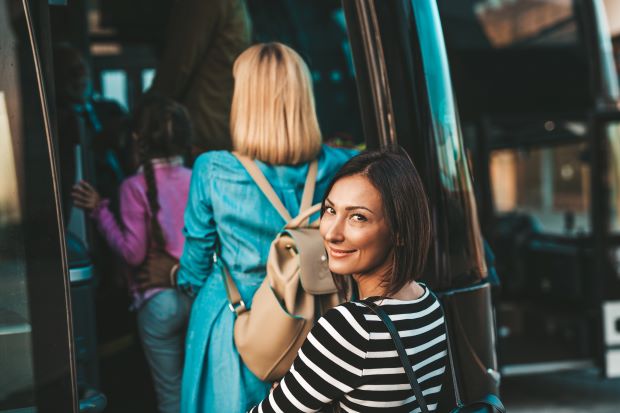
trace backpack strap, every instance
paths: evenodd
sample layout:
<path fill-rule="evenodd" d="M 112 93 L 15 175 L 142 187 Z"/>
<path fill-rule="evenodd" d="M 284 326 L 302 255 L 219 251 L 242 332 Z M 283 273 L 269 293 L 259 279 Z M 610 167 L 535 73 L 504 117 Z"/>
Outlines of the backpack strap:
<path fill-rule="evenodd" d="M 262 172 L 252 159 L 244 155 L 242 155 L 234 151 L 233 154 L 240 162 L 272 205 L 278 212 L 284 220 L 285 222 L 289 222 L 292 218 L 288 211 L 281 201 L 268 181 Z"/>
<path fill-rule="evenodd" d="M 292 218 L 290 214 L 260 169 L 252 159 L 236 152 L 231 152 L 240 162 L 265 196 L 286 222 L 290 222 Z M 303 212 L 312 206 L 317 173 L 318 169 L 318 162 L 315 160 L 310 163 L 300 206 L 300 212 Z"/>
<path fill-rule="evenodd" d="M 287 229 L 295 229 L 307 225 L 307 221 L 310 219 L 311 215 L 315 214 L 321 210 L 322 204 L 318 203 L 309 208 L 302 210 L 300 214 L 287 223 L 285 227 Z"/>
<path fill-rule="evenodd" d="M 402 366 L 408 378 L 411 387 L 413 391 L 417 402 L 422 413 L 430 413 L 420 385 L 414 370 L 411 364 L 407 353 L 398 331 L 386 312 L 381 307 L 369 300 L 360 300 L 359 303 L 365 306 L 375 313 L 384 324 L 386 327 L 391 337 L 394 344 Z"/>
<path fill-rule="evenodd" d="M 300 206 L 300 214 L 302 213 L 311 207 L 314 196 L 316 182 L 318 169 L 318 162 L 314 159 L 309 165 Z"/>
<path fill-rule="evenodd" d="M 222 263 L 223 274 L 224 278 L 224 283 L 229 304 L 229 309 L 238 316 L 247 311 L 248 310 L 234 281 L 227 267 Z"/>

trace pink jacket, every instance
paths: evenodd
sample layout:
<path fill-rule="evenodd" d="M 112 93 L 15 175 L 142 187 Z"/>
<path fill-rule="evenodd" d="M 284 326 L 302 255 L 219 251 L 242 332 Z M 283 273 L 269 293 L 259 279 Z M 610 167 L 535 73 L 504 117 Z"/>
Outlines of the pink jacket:
<path fill-rule="evenodd" d="M 99 229 L 112 249 L 128 264 L 132 267 L 137 267 L 143 262 L 147 255 L 150 242 L 150 224 L 151 212 L 147 197 L 147 185 L 143 174 L 140 169 L 137 174 L 128 178 L 120 186 L 120 211 L 122 227 L 109 209 L 109 201 L 105 200 L 90 215 L 96 220 Z M 185 238 L 182 231 L 184 224 L 184 212 L 188 197 L 191 171 L 183 166 L 181 158 L 173 158 L 169 160 L 153 160 L 160 209 L 157 216 L 166 242 L 165 250 L 171 255 L 178 258 L 182 255 Z M 144 302 L 163 289 L 152 289 L 140 294 L 130 278 L 129 285 L 134 299 L 132 307 L 137 310 Z"/>

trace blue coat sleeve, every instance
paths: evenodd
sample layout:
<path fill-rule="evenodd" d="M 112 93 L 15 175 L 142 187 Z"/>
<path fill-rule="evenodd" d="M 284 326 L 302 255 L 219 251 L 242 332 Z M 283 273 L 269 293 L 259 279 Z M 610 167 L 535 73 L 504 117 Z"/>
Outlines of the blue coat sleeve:
<path fill-rule="evenodd" d="M 194 166 L 190 186 L 189 195 L 184 217 L 184 229 L 185 241 L 183 253 L 180 260 L 180 269 L 178 275 L 178 284 L 180 288 L 197 293 L 203 285 L 213 266 L 213 257 L 217 247 L 217 235 L 211 196 L 211 189 L 210 164 L 208 154 L 204 154 L 197 159 Z"/>

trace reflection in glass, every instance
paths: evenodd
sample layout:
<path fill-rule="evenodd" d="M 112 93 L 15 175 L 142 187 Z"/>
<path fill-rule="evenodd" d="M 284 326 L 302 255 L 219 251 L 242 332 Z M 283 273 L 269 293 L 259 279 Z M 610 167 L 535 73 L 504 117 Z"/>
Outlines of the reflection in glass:
<path fill-rule="evenodd" d="M 461 131 L 452 89 L 448 63 L 438 11 L 434 2 L 418 2 L 414 0 L 412 4 L 416 14 L 417 30 L 421 46 L 424 73 L 427 83 L 427 90 L 433 129 L 432 137 L 437 157 L 440 191 L 437 201 L 439 213 L 445 217 L 445 221 L 437 225 L 447 228 L 437 228 L 437 232 L 444 238 L 445 250 L 449 256 L 441 258 L 450 264 L 450 271 L 455 285 L 471 283 L 486 277 L 487 272 L 474 195 L 462 141 Z"/>
<path fill-rule="evenodd" d="M 18 174 L 5 91 L 0 90 L 0 373 L 0 411 L 25 407 L 34 405 L 34 384 L 31 347 L 31 328 L 28 307 L 24 242 L 22 234 L 22 215 L 20 205 Z"/>
<path fill-rule="evenodd" d="M 19 196 L 17 188 L 17 176 L 13 154 L 13 144 L 11 134 L 7 109 L 5 93 L 0 90 L 0 225 L 4 226 L 14 223 L 19 222 L 20 218 Z"/>
<path fill-rule="evenodd" d="M 607 131 L 608 163 L 609 167 L 608 169 L 609 199 L 610 215 L 611 213 L 609 229 L 613 232 L 620 232 L 620 124 L 616 123 L 608 124 Z"/>
<path fill-rule="evenodd" d="M 127 81 L 127 76 L 124 70 L 110 70 L 102 72 L 101 76 L 102 92 L 103 97 L 110 100 L 117 101 L 126 110 L 128 110 Z"/>
<path fill-rule="evenodd" d="M 528 42 L 537 46 L 556 45 L 574 43 L 577 39 L 577 25 L 574 17 L 573 6 L 573 0 L 558 0 L 550 1 L 528 0 L 480 0 L 475 4 L 474 11 L 477 19 L 492 46 L 498 48 L 510 47 Z"/>
<path fill-rule="evenodd" d="M 143 92 L 149 89 L 151 86 L 155 76 L 155 69 L 150 68 L 148 69 L 143 69 L 141 73 L 142 90 Z"/>
<path fill-rule="evenodd" d="M 496 150 L 491 154 L 490 169 L 495 209 L 501 214 L 512 213 L 524 213 L 535 219 L 538 226 L 545 233 L 574 236 L 591 232 L 590 215 L 590 167 L 587 161 L 588 152 L 586 143 L 574 143 L 542 148 L 535 148 L 527 150 L 513 149 Z"/>

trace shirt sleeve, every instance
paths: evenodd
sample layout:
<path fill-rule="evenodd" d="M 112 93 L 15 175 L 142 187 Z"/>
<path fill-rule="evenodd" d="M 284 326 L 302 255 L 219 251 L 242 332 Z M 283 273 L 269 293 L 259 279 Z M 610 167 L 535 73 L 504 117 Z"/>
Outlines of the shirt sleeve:
<path fill-rule="evenodd" d="M 148 227 L 149 213 L 143 195 L 137 186 L 127 179 L 121 184 L 120 193 L 120 213 L 123 224 L 122 229 L 108 207 L 109 201 L 104 201 L 100 207 L 91 214 L 96 221 L 100 231 L 113 251 L 120 255 L 130 266 L 138 266 L 143 262 L 146 256 L 148 245 Z"/>
<path fill-rule="evenodd" d="M 183 253 L 180 260 L 180 268 L 177 277 L 178 288 L 195 293 L 202 287 L 213 265 L 213 258 L 217 245 L 217 236 L 210 190 L 211 179 L 209 175 L 209 163 L 208 154 L 204 154 L 197 159 L 193 169 L 187 205 L 184 217 L 184 229 L 185 241 Z"/>
<path fill-rule="evenodd" d="M 333 401 L 340 399 L 363 383 L 363 367 L 366 356 L 369 334 L 364 324 L 350 312 L 348 305 L 341 305 L 329 311 L 316 323 L 299 351 L 291 369 L 276 388 L 271 391 L 268 397 L 252 409 L 251 413 L 292 412 L 317 412 Z"/>

